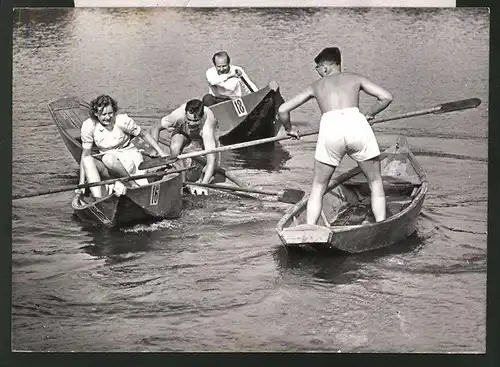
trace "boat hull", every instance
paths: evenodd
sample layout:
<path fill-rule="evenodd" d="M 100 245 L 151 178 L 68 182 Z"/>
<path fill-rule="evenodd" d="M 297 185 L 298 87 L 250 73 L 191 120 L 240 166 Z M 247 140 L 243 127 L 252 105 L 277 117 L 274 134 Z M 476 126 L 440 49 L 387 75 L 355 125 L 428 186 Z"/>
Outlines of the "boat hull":
<path fill-rule="evenodd" d="M 284 101 L 278 88 L 273 89 L 268 86 L 260 90 L 242 97 L 214 105 L 210 107 L 217 119 L 221 133 L 219 140 L 222 145 L 227 145 L 276 136 L 281 127 L 281 123 L 275 118 L 279 107 Z"/>
<path fill-rule="evenodd" d="M 206 162 L 205 157 L 195 157 L 194 159 L 182 160 L 174 163 L 174 169 L 182 169 L 192 165 L 196 167 L 186 172 L 166 175 L 138 188 L 128 188 L 124 195 L 118 196 L 112 194 L 92 203 L 75 196 L 72 201 L 75 216 L 85 222 L 109 228 L 156 220 L 178 218 L 182 212 L 183 187 L 191 187 L 190 193 L 201 194 L 207 194 L 225 192 L 216 190 L 208 190 L 192 185 L 186 185 L 186 182 L 195 182 L 201 177 L 203 167 Z M 48 108 L 64 143 L 74 160 L 79 164 L 82 151 L 80 133 L 81 124 L 89 117 L 89 104 L 77 98 L 71 97 L 64 97 L 48 103 Z M 270 105 L 276 97 L 276 91 L 267 88 L 257 92 L 247 101 L 249 108 L 261 100 Z M 218 167 L 212 183 L 231 183 L 237 186 L 244 186 L 240 181 L 222 168 Z M 144 155 L 144 160 L 151 159 Z M 229 112 L 226 117 L 231 118 Z M 265 133 L 271 133 L 270 129 Z"/>
<path fill-rule="evenodd" d="M 323 210 L 318 225 L 306 225 L 307 196 L 287 212 L 277 225 L 277 235 L 285 246 L 311 249 L 317 251 L 330 250 L 351 253 L 358 253 L 383 248 L 398 242 L 415 232 L 418 217 L 423 205 L 428 188 L 428 184 L 425 173 L 409 149 L 406 139 L 400 138 L 397 143 L 382 154 L 381 166 L 387 205 L 386 210 L 386 221 L 375 222 L 371 209 L 369 186 L 361 170 L 357 167 L 341 175 L 331 182 L 323 200 Z"/>
<path fill-rule="evenodd" d="M 83 221 L 107 227 L 116 227 L 137 222 L 142 222 L 150 220 L 176 218 L 180 216 L 182 208 L 182 194 L 183 176 L 179 173 L 171 173 L 155 180 L 149 180 L 149 184 L 134 188 L 129 187 L 124 195 L 118 196 L 113 194 L 91 203 L 75 196 L 72 202 L 75 215 Z M 81 124 L 89 117 L 89 105 L 85 102 L 73 97 L 64 97 L 48 103 L 48 108 L 58 129 L 62 139 L 75 161 L 79 164 L 82 150 L 80 135 Z M 179 162 L 173 168 L 183 168 Z"/>
<path fill-rule="evenodd" d="M 72 205 L 75 214 L 79 219 L 85 222 L 99 225 L 110 228 L 163 219 L 172 219 L 177 218 L 181 215 L 182 207 L 182 179 L 180 174 L 171 174 L 164 179 L 136 188 L 127 188 L 126 194 L 119 196 L 112 194 L 94 203 L 89 204 L 81 201 L 75 194 Z"/>

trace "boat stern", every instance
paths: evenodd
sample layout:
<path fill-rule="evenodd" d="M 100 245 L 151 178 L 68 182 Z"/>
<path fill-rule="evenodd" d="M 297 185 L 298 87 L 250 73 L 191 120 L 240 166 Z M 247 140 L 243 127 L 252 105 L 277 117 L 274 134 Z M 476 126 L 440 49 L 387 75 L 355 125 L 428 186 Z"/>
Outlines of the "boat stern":
<path fill-rule="evenodd" d="M 285 245 L 292 245 L 315 244 L 326 244 L 330 243 L 331 239 L 331 233 L 330 229 L 324 226 L 313 225 L 305 224 L 294 226 L 286 228 L 281 231 L 280 236 Z"/>

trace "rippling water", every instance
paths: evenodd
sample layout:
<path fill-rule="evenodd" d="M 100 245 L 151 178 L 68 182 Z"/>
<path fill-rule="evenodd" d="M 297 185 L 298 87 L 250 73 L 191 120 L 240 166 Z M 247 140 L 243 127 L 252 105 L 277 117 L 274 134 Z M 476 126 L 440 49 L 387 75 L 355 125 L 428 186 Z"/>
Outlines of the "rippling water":
<path fill-rule="evenodd" d="M 204 73 L 214 52 L 224 47 L 260 87 L 270 79 L 278 80 L 285 100 L 317 77 L 311 60 L 324 46 L 337 45 L 343 50 L 345 69 L 364 73 L 394 93 L 396 99 L 383 116 L 432 107 L 438 103 L 477 96 L 484 102 L 475 110 L 389 122 L 374 126 L 382 149 L 394 142 L 398 134 L 405 135 L 429 177 L 430 189 L 420 217 L 416 234 L 389 249 L 354 256 L 312 257 L 285 252 L 274 231 L 288 204 L 223 196 L 186 199 L 182 218 L 108 232 L 83 225 L 72 217 L 69 193 L 13 201 L 12 290 L 13 319 L 12 342 L 15 350 L 135 351 L 200 350 L 246 351 L 441 352 L 485 352 L 487 194 L 488 12 L 471 9 L 180 9 L 97 9 L 25 10 L 15 15 L 13 65 L 13 192 L 19 193 L 77 183 L 77 167 L 62 142 L 46 108 L 47 101 L 69 94 L 88 100 L 103 92 L 115 96 L 121 109 L 131 114 L 162 114 L 205 92 Z M 273 147 L 250 148 L 226 155 L 226 167 L 251 185 L 277 191 L 285 185 L 310 190 L 315 137 L 307 137 L 298 142 L 285 141 Z M 317 129 L 319 112 L 312 102 L 293 113 L 302 130 Z M 338 172 L 347 170 L 353 163 L 346 159 Z M 152 120 L 140 120 L 141 125 L 151 126 Z"/>

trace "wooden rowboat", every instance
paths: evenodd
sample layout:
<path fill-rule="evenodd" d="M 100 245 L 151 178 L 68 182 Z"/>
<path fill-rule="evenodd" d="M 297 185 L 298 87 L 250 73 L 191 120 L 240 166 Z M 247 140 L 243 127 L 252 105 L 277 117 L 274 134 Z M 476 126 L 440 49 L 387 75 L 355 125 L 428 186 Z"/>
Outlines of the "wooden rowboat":
<path fill-rule="evenodd" d="M 125 195 L 117 196 L 112 193 L 96 201 L 87 196 L 73 196 L 72 206 L 76 215 L 82 220 L 106 227 L 115 227 L 153 219 L 176 218 L 180 216 L 182 205 L 182 174 L 173 172 L 158 179 L 147 179 L 148 183 L 139 187 L 128 187 Z M 63 140 L 70 153 L 79 165 L 82 149 L 81 145 L 80 130 L 82 124 L 89 116 L 89 105 L 85 102 L 71 96 L 48 102 L 48 108 Z"/>
<path fill-rule="evenodd" d="M 112 193 L 96 201 L 89 201 L 89 196 L 81 196 L 75 195 L 72 201 L 72 205 L 75 215 L 82 221 L 106 227 L 120 227 L 133 224 L 157 220 L 178 218 L 182 210 L 182 179 L 180 173 L 173 173 L 164 176 L 159 180 L 155 182 L 151 181 L 146 185 L 135 188 L 129 187 L 124 195 L 117 196 Z"/>
<path fill-rule="evenodd" d="M 96 201 L 87 196 L 73 196 L 72 206 L 77 217 L 84 221 L 106 227 L 119 227 L 124 225 L 153 220 L 178 218 L 181 214 L 183 185 L 186 176 L 182 173 L 173 173 L 154 179 L 147 179 L 148 183 L 139 187 L 128 187 L 125 195 L 117 196 L 112 193 Z M 81 124 L 89 117 L 89 104 L 79 99 L 72 97 L 64 97 L 48 103 L 48 108 L 51 115 L 67 148 L 75 161 L 79 164 L 82 151 L 80 133 Z M 186 162 L 179 161 L 174 164 L 174 169 L 185 168 Z M 216 176 L 216 182 L 225 182 L 225 176 L 220 173 Z M 146 155 L 144 159 L 150 159 Z M 195 181 L 197 177 L 191 177 Z"/>
<path fill-rule="evenodd" d="M 384 188 L 387 202 L 386 220 L 375 223 L 371 209 L 369 186 L 360 168 L 356 167 L 332 180 L 328 187 L 323 200 L 323 208 L 320 221 L 322 225 L 306 225 L 306 209 L 308 196 L 289 209 L 278 223 L 276 229 L 281 242 L 288 247 L 297 247 L 312 251 L 333 250 L 349 253 L 357 253 L 386 247 L 402 240 L 416 230 L 416 222 L 428 190 L 428 184 L 425 173 L 408 146 L 408 141 L 401 136 L 396 143 L 381 154 L 381 165 Z"/>
<path fill-rule="evenodd" d="M 227 145 L 275 136 L 281 128 L 281 123 L 275 119 L 279 106 L 284 102 L 276 82 L 271 82 L 268 86 L 255 92 L 242 97 L 219 103 L 209 107 L 214 113 L 219 125 L 219 129 L 223 133 L 219 136 L 219 140 L 222 145 Z"/>

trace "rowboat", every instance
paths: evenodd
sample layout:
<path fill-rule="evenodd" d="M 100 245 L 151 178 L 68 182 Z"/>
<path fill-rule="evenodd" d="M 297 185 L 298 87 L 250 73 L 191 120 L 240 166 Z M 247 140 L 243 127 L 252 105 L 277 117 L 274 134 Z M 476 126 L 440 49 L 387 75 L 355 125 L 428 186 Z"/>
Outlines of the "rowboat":
<path fill-rule="evenodd" d="M 158 179 L 147 179 L 147 183 L 137 187 L 128 187 L 125 195 L 117 196 L 111 192 L 100 199 L 94 200 L 89 196 L 75 195 L 72 201 L 72 206 L 77 217 L 84 221 L 107 227 L 118 227 L 132 223 L 161 218 L 176 218 L 180 216 L 182 205 L 182 175 L 178 173 L 164 175 Z M 81 144 L 80 129 L 83 121 L 89 117 L 89 104 L 74 97 L 64 97 L 48 103 L 48 109 L 68 150 L 78 164 L 80 163 L 82 149 Z"/>
<path fill-rule="evenodd" d="M 183 173 L 171 173 L 158 178 L 148 178 L 147 182 L 138 187 L 128 187 L 124 195 L 117 196 L 111 192 L 100 199 L 96 200 L 89 196 L 74 195 L 72 205 L 75 215 L 83 221 L 110 228 L 154 220 L 179 218 L 182 210 L 183 188 L 187 176 Z M 64 97 L 48 103 L 48 109 L 56 125 L 64 143 L 75 161 L 79 164 L 82 150 L 80 132 L 81 125 L 89 116 L 89 104 L 77 98 L 71 97 Z M 200 163 L 191 160 L 189 164 L 198 167 L 188 174 L 195 174 L 187 180 L 196 180 L 201 173 Z M 162 168 L 169 170 L 186 168 L 186 162 L 179 161 L 169 168 Z M 226 177 L 219 172 L 215 177 L 217 182 L 226 182 Z M 145 161 L 150 157 L 144 156 Z M 94 149 L 92 153 L 99 153 Z"/>
<path fill-rule="evenodd" d="M 82 221 L 110 228 L 163 219 L 174 219 L 180 216 L 182 209 L 182 181 L 180 173 L 172 173 L 164 176 L 159 180 L 155 182 L 148 179 L 149 184 L 138 187 L 128 187 L 125 194 L 117 196 L 112 192 L 97 201 L 91 200 L 89 196 L 74 195 L 72 202 L 72 207 L 76 216 Z"/>
<path fill-rule="evenodd" d="M 323 209 L 321 213 L 321 225 L 306 225 L 306 211 L 308 196 L 289 209 L 277 224 L 276 231 L 282 243 L 289 248 L 297 248 L 313 251 L 340 251 L 346 253 L 358 253 L 386 247 L 401 241 L 416 230 L 416 223 L 428 189 L 428 182 L 424 171 L 409 148 L 407 140 L 403 137 L 399 137 L 396 143 L 381 153 L 381 168 L 386 201 L 386 220 L 376 223 L 371 210 L 370 191 L 366 178 L 358 166 L 338 176 L 330 182 L 323 199 Z"/>
<path fill-rule="evenodd" d="M 281 123 L 275 119 L 276 114 L 279 107 L 284 101 L 276 82 L 270 82 L 268 86 L 253 93 L 237 98 L 219 103 L 209 107 L 213 112 L 219 124 L 219 128 L 222 133 L 219 137 L 219 140 L 222 145 L 226 145 L 276 136 L 281 127 Z"/>

